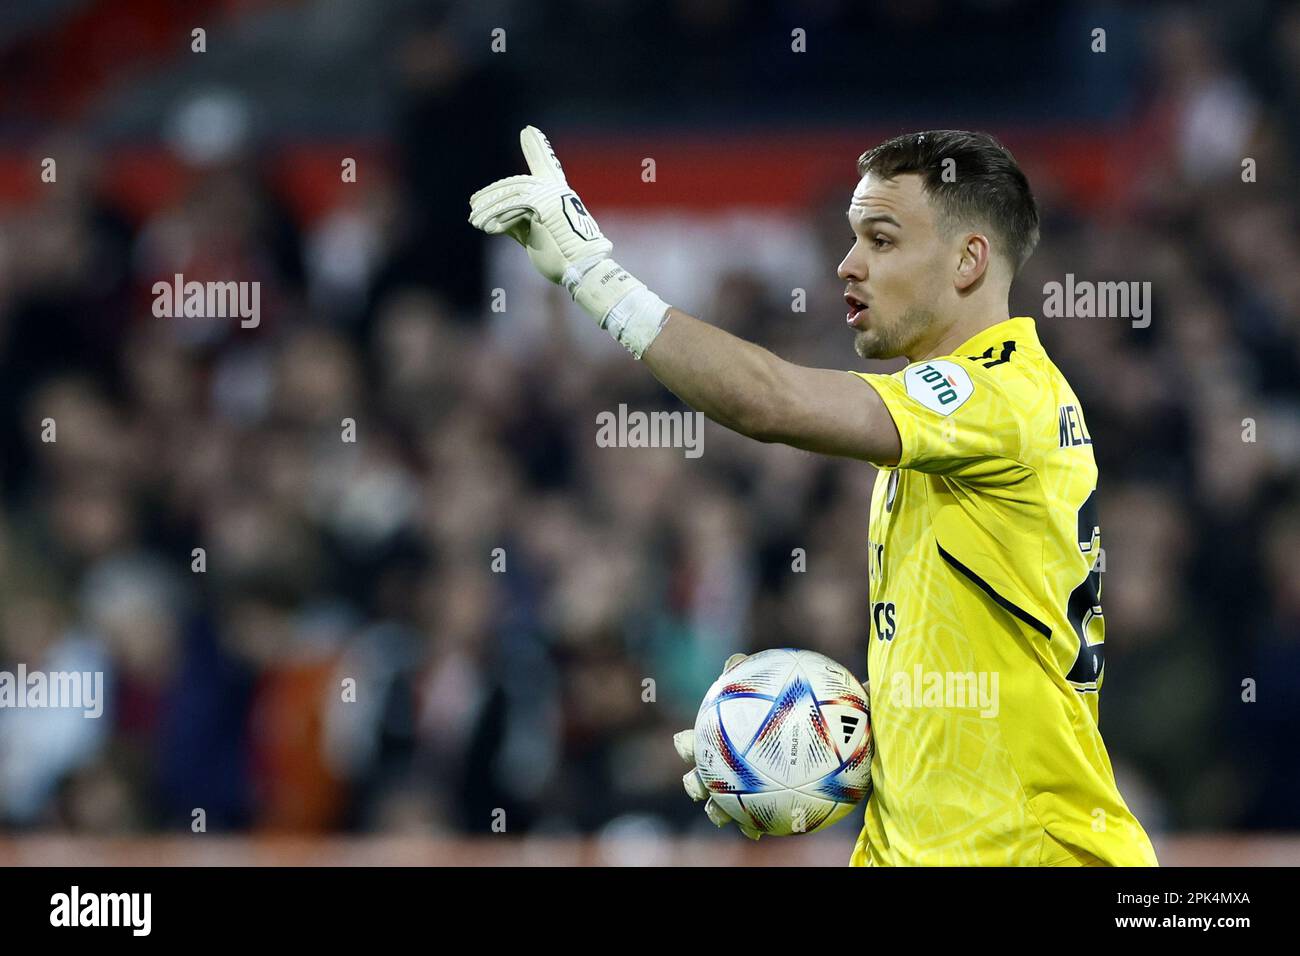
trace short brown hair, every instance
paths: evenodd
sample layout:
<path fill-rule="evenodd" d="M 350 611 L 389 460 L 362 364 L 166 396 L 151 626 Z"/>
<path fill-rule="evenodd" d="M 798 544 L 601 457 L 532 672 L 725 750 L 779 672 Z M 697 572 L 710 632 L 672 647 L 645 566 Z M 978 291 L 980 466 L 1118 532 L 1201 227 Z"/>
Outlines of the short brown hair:
<path fill-rule="evenodd" d="M 1008 149 L 988 133 L 953 130 L 937 130 L 894 137 L 863 153 L 856 164 L 860 176 L 869 172 L 888 181 L 901 174 L 916 173 L 922 176 L 923 188 L 950 221 L 989 227 L 1005 245 L 1005 253 L 1017 273 L 1036 247 L 1039 236 L 1039 212 L 1028 181 Z M 943 176 L 947 159 L 954 160 L 955 179 L 947 182 Z"/>

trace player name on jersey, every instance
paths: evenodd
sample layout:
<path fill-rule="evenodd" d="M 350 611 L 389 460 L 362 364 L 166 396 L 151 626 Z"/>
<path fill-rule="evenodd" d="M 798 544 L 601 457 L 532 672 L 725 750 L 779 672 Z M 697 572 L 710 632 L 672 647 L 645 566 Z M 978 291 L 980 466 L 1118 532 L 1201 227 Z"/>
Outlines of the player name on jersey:
<path fill-rule="evenodd" d="M 1074 405 L 1064 405 L 1059 407 L 1058 414 L 1059 448 L 1088 445 L 1092 445 L 1092 441 L 1084 423 L 1080 410 Z"/>

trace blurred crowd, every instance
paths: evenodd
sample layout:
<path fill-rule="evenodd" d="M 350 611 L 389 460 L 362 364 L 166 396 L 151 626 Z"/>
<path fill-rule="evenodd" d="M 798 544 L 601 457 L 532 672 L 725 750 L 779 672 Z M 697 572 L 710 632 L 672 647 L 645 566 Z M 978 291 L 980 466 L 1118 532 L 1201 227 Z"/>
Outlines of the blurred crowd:
<path fill-rule="evenodd" d="M 513 170 L 513 153 L 453 158 L 434 141 L 455 105 L 419 58 L 440 43 L 429 35 L 402 50 L 408 68 L 392 177 L 308 225 L 293 217 L 247 146 L 205 157 L 184 197 L 138 222 L 116 207 L 89 147 L 61 144 L 60 184 L 32 207 L 3 209 L 0 234 L 0 669 L 104 671 L 108 711 L 99 721 L 60 711 L 0 710 L 0 827 L 98 833 L 189 830 L 200 808 L 208 830 L 486 833 L 503 821 L 508 832 L 707 831 L 710 825 L 682 793 L 671 733 L 685 727 L 728 653 L 774 646 L 812 647 L 863 672 L 868 625 L 866 537 L 873 468 L 747 441 L 710 423 L 701 459 L 668 450 L 597 448 L 598 411 L 682 407 L 622 351 L 581 349 L 563 294 L 511 300 L 552 330 L 535 348 L 517 349 L 490 312 L 483 240 L 462 222 L 469 189 Z M 1300 208 L 1294 190 L 1300 145 L 1300 13 L 1273 22 L 1270 47 L 1248 69 L 1197 19 L 1169 18 L 1147 35 L 1149 66 L 1116 149 L 1133 162 L 1122 197 L 1085 214 L 1038 180 L 1045 236 L 1014 290 L 1013 313 L 1035 315 L 1045 344 L 1081 397 L 1099 461 L 1108 651 L 1100 720 L 1124 792 L 1149 830 L 1300 828 L 1300 484 Z M 835 268 L 850 240 L 839 199 L 807 212 L 825 269 L 799 322 L 790 322 L 789 293 L 753 269 L 718 276 L 706 317 L 799 363 L 861 368 L 843 328 Z M 1041 319 L 1044 282 L 1085 278 L 1153 281 L 1156 310 L 1147 330 L 1117 319 Z M 262 321 L 153 318 L 151 284 L 174 275 L 260 281 Z M 1258 182 L 1242 183 L 1241 157 L 1257 159 Z M 456 188 L 438 191 L 443 161 Z M 846 199 L 855 157 L 844 156 Z"/>

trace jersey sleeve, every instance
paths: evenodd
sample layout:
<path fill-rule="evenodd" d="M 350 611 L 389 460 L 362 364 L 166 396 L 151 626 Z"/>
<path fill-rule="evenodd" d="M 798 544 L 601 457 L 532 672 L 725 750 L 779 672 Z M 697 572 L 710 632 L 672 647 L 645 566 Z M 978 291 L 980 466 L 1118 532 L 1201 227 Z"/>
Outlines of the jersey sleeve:
<path fill-rule="evenodd" d="M 921 361 L 893 374 L 851 372 L 875 388 L 892 416 L 901 440 L 901 456 L 897 468 L 909 469 L 976 482 L 996 482 L 1000 479 L 1011 480 L 1024 470 L 1021 417 L 1006 387 L 978 364 L 965 362 L 956 357 Z"/>

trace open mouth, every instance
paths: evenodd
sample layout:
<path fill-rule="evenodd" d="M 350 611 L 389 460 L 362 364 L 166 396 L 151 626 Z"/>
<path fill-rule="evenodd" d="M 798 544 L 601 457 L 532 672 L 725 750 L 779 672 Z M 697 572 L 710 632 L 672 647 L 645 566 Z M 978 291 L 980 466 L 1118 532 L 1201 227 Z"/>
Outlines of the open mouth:
<path fill-rule="evenodd" d="M 868 305 L 850 294 L 845 293 L 844 299 L 848 307 L 846 315 L 846 320 L 849 325 L 860 329 L 859 318 L 865 318 L 866 313 L 869 309 Z"/>

